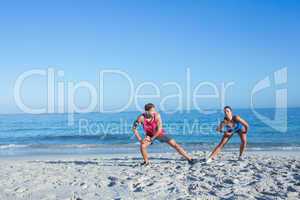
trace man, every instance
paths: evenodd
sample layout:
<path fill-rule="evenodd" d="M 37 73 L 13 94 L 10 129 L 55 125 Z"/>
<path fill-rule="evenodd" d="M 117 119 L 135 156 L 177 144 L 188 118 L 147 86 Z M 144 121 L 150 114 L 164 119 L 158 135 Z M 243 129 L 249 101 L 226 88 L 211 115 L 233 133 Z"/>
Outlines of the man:
<path fill-rule="evenodd" d="M 180 154 L 185 158 L 188 160 L 189 164 L 193 164 L 196 162 L 192 157 L 188 155 L 184 149 L 178 144 L 177 145 L 176 141 L 166 134 L 163 128 L 160 114 L 156 111 L 154 104 L 150 103 L 149 103 L 145 105 L 145 112 L 139 116 L 135 122 L 134 122 L 132 130 L 140 143 L 140 150 L 143 157 L 144 161 L 141 165 L 148 165 L 149 163 L 147 149 L 148 146 L 152 144 L 152 142 L 156 139 L 163 143 L 167 143 L 168 144 L 175 149 Z M 138 125 L 139 125 L 142 124 L 144 131 L 146 135 L 144 139 L 143 140 L 137 130 Z"/>

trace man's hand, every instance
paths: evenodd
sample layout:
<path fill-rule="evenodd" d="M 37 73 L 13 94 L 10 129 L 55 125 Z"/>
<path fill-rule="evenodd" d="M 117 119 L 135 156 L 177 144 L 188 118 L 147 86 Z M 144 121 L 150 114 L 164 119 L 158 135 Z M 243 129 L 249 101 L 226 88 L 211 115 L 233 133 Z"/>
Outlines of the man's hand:
<path fill-rule="evenodd" d="M 152 139 L 148 136 L 146 136 L 142 142 L 143 143 L 147 144 L 147 143 L 151 144 L 152 143 Z"/>
<path fill-rule="evenodd" d="M 142 143 L 144 141 L 142 139 L 138 139 L 139 143 Z"/>

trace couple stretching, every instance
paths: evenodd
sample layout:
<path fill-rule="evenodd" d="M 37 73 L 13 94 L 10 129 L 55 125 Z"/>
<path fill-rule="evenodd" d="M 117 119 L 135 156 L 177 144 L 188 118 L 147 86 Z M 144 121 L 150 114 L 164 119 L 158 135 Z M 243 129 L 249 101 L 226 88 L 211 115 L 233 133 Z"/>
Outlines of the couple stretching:
<path fill-rule="evenodd" d="M 160 114 L 156 110 L 154 104 L 149 103 L 145 105 L 145 112 L 139 116 L 133 125 L 133 131 L 135 135 L 140 143 L 140 150 L 143 157 L 144 161 L 141 165 L 148 165 L 149 161 L 147 151 L 147 147 L 152 144 L 153 141 L 157 139 L 161 142 L 169 144 L 172 147 L 190 163 L 188 164 L 195 164 L 196 160 L 189 156 L 187 152 L 173 139 L 168 135 L 164 131 Z M 215 158 L 234 133 L 239 133 L 241 139 L 240 154 L 240 159 L 245 149 L 247 139 L 248 123 L 238 116 L 234 116 L 230 107 L 226 106 L 224 109 L 225 117 L 217 129 L 218 132 L 224 132 L 224 135 L 221 141 L 213 151 L 207 160 L 208 163 L 215 159 Z M 138 132 L 137 128 L 141 123 L 147 136 L 143 139 Z"/>

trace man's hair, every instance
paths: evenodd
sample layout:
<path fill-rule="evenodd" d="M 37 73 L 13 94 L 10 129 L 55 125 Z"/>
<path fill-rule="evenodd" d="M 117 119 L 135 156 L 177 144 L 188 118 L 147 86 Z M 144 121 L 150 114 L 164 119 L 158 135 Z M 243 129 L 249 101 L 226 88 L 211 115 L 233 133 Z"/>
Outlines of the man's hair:
<path fill-rule="evenodd" d="M 151 103 L 147 103 L 144 107 L 145 111 L 149 111 L 151 108 L 155 108 L 155 105 Z"/>

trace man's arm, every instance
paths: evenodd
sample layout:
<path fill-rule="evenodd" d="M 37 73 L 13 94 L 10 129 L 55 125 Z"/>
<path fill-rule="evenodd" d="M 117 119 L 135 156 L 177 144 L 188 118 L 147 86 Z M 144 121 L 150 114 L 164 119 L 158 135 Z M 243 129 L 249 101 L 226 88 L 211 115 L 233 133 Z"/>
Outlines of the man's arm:
<path fill-rule="evenodd" d="M 162 124 L 162 120 L 160 115 L 158 112 L 157 116 L 156 121 L 157 119 L 157 126 L 158 124 L 157 130 L 153 137 L 151 139 L 153 142 L 157 136 L 161 133 L 163 129 Z"/>
<path fill-rule="evenodd" d="M 143 116 L 139 116 L 134 122 L 133 125 L 132 130 L 134 133 L 136 137 L 141 144 L 142 140 L 142 139 L 138 131 L 137 132 L 137 128 L 143 121 Z"/>

